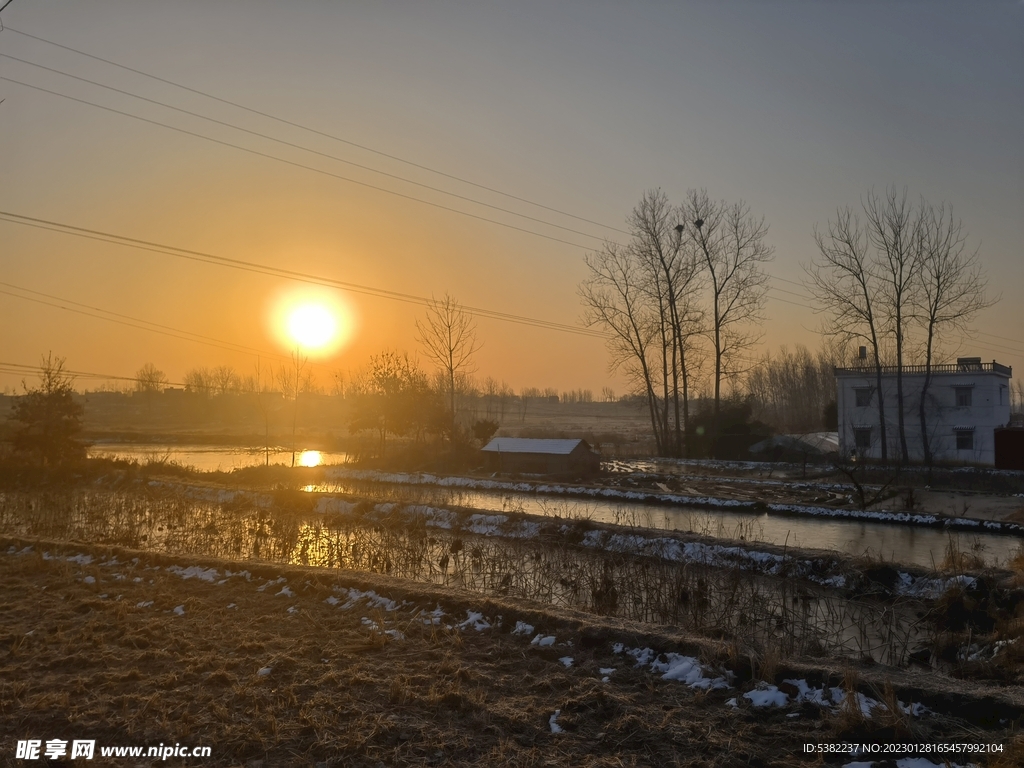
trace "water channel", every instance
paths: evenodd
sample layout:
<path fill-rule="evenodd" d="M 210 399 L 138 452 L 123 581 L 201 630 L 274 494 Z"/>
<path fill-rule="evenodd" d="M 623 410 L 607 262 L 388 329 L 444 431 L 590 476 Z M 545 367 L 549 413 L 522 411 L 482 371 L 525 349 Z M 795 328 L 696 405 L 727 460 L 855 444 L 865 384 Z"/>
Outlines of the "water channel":
<path fill-rule="evenodd" d="M 400 486 L 362 481 L 338 481 L 305 488 L 309 491 L 364 494 L 384 490 L 393 497 L 405 495 L 420 503 L 463 506 L 486 512 L 521 512 L 536 515 L 591 519 L 597 522 L 663 530 L 681 531 L 751 543 L 763 542 L 783 546 L 829 550 L 855 556 L 865 556 L 894 563 L 932 568 L 943 562 L 952 542 L 960 549 L 980 558 L 986 565 L 1001 566 L 1018 553 L 1024 540 L 1016 536 L 986 533 L 952 533 L 936 528 L 895 524 L 712 509 L 702 509 L 615 500 L 577 499 L 562 496 L 419 486 Z M 97 443 L 89 453 L 141 461 L 167 461 L 192 466 L 201 471 L 225 470 L 262 464 L 267 460 L 264 449 L 214 445 Z M 311 467 L 345 463 L 350 457 L 344 453 L 304 450 L 296 452 L 295 465 Z M 292 452 L 271 448 L 269 463 L 291 465 Z"/>

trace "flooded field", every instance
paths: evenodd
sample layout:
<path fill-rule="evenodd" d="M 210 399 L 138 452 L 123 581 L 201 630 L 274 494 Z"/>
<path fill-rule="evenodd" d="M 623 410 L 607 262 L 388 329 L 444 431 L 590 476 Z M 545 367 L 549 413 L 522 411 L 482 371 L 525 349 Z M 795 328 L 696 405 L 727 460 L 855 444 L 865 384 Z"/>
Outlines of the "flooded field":
<path fill-rule="evenodd" d="M 277 498 L 227 497 L 222 501 L 200 500 L 185 494 L 143 487 L 124 491 L 89 490 L 0 494 L 0 528 L 4 533 L 119 545 L 165 552 L 370 571 L 428 583 L 456 586 L 485 594 L 521 597 L 558 606 L 642 622 L 674 625 L 704 634 L 741 641 L 751 648 L 809 655 L 864 657 L 899 665 L 929 635 L 928 602 L 917 599 L 877 600 L 865 597 L 854 598 L 802 581 L 695 563 L 684 563 L 581 546 L 570 538 L 481 536 L 459 527 L 428 527 L 425 520 L 409 521 L 399 505 L 384 515 L 311 514 L 304 494 L 284 493 Z"/>
<path fill-rule="evenodd" d="M 944 560 L 950 541 L 950 534 L 942 529 L 897 524 L 731 511 L 606 500 L 583 500 L 540 494 L 523 494 L 420 486 L 402 489 L 402 494 L 413 494 L 419 503 L 458 506 L 493 512 L 517 512 L 661 530 L 689 532 L 717 538 L 832 551 L 906 565 L 934 568 Z M 961 546 L 990 566 L 1003 566 L 1020 551 L 1023 539 L 1012 535 L 970 533 L 957 536 Z M 312 492 L 356 493 L 388 499 L 393 493 L 390 485 L 363 481 L 338 481 L 306 488 Z"/>
<path fill-rule="evenodd" d="M 96 443 L 89 450 L 89 457 L 106 457 L 136 461 L 140 463 L 155 462 L 171 463 L 193 468 L 200 471 L 227 471 L 250 466 L 283 464 L 292 467 L 293 452 L 276 447 L 267 448 L 213 445 L 110 443 Z M 294 466 L 310 467 L 343 464 L 349 460 L 349 453 L 297 449 L 294 454 Z"/>

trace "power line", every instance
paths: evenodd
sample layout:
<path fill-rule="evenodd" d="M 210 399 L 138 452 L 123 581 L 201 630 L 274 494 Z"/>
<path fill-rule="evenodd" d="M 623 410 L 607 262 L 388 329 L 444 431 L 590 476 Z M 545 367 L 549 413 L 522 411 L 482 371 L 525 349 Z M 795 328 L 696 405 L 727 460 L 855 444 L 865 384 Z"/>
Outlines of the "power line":
<path fill-rule="evenodd" d="M 468 202 L 572 233 L 600 240 L 599 236 L 548 221 L 452 192 L 402 176 L 384 171 L 337 156 L 227 122 L 181 108 L 92 80 L 39 64 L 7 54 L 0 53 L 0 57 L 6 58 L 60 75 L 190 116 L 316 155 L 374 173 Z"/>
<path fill-rule="evenodd" d="M 13 289 L 12 291 L 0 289 L 1 294 L 126 326 L 193 342 L 221 348 L 229 351 L 276 358 L 286 360 L 286 356 L 176 328 L 92 306 L 0 281 L 0 285 Z M 42 298 L 20 295 L 14 291 L 22 291 Z"/>
<path fill-rule="evenodd" d="M 155 120 L 137 115 L 4 76 L 0 76 L 1 80 L 133 119 L 234 149 L 302 169 L 334 178 L 391 195 L 454 213 L 584 250 L 592 250 L 590 247 L 515 225 L 393 190 L 326 170 L 202 134 Z"/>
<path fill-rule="evenodd" d="M 964 334 L 960 336 L 960 340 L 965 343 L 969 343 L 975 346 L 983 346 L 989 350 L 997 349 L 1016 354 L 1024 354 L 1024 351 L 995 343 L 971 338 L 969 335 Z"/>
<path fill-rule="evenodd" d="M 129 377 L 116 375 L 66 369 L 62 369 L 62 373 L 77 377 L 114 380 L 135 382 L 139 380 L 135 377 Z M 30 366 L 16 363 L 0 362 L 0 373 L 23 375 L 30 373 L 38 373 L 40 369 L 39 365 Z M 184 384 L 177 382 L 166 382 L 172 386 L 184 386 Z"/>
<path fill-rule="evenodd" d="M 10 27 L 6 28 L 15 33 L 133 73 L 271 120 L 375 154 L 452 180 L 567 217 L 624 234 L 631 234 L 624 230 L 583 217 L 472 181 L 462 177 L 432 168 L 314 128 L 252 108 L 170 80 L 34 35 Z"/>
<path fill-rule="evenodd" d="M 974 333 L 1011 342 L 1016 343 L 1021 343 L 1022 340 L 1019 338 L 1014 338 L 1004 337 L 980 331 L 974 331 Z"/>
<path fill-rule="evenodd" d="M 0 220 L 64 234 L 210 264 L 340 289 L 429 307 L 433 300 L 417 295 L 398 292 L 256 263 L 124 236 L 0 210 Z M 599 338 L 607 338 L 606 334 L 566 324 L 464 305 L 465 310 L 475 316 Z"/>

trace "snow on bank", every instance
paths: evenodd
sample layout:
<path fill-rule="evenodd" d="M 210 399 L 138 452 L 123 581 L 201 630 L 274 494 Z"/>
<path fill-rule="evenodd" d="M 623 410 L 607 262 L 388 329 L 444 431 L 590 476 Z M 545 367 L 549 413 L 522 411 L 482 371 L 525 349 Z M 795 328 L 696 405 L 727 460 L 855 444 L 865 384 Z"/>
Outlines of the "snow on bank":
<path fill-rule="evenodd" d="M 335 468 L 329 471 L 332 479 L 376 482 L 400 485 L 425 485 L 472 490 L 494 490 L 506 492 L 619 500 L 655 504 L 665 504 L 746 511 L 766 511 L 774 513 L 905 524 L 963 530 L 1015 533 L 1024 533 L 1024 526 L 1012 523 L 964 518 L 948 518 L 935 515 L 877 510 L 840 509 L 808 505 L 757 502 L 704 496 L 690 496 L 671 493 L 659 493 L 587 486 L 521 482 L 453 476 L 439 476 L 427 473 L 403 473 Z"/>
<path fill-rule="evenodd" d="M 841 560 L 809 559 L 732 545 L 682 541 L 671 536 L 634 533 L 617 533 L 596 527 L 585 532 L 579 544 L 585 547 L 619 553 L 653 557 L 680 563 L 688 563 L 750 571 L 771 576 L 784 576 L 803 579 L 828 588 L 841 589 L 852 586 Z M 541 524 L 531 520 L 514 519 L 502 514 L 463 514 L 451 509 L 422 505 L 401 505 L 393 503 L 380 503 L 368 508 L 364 505 L 362 515 L 367 520 L 377 520 L 398 515 L 407 522 L 422 521 L 426 526 L 493 537 L 520 539 L 536 537 L 542 529 Z M 950 578 L 917 576 L 898 570 L 893 592 L 898 595 L 934 599 L 953 586 L 969 588 L 976 582 L 972 577 L 960 576 Z M 325 497 L 318 500 L 316 508 L 319 512 L 341 514 L 354 511 L 355 505 L 338 498 Z M 562 524 L 560 531 L 563 536 L 573 537 L 578 529 L 568 524 Z M 880 585 L 872 584 L 871 589 L 879 589 Z"/>

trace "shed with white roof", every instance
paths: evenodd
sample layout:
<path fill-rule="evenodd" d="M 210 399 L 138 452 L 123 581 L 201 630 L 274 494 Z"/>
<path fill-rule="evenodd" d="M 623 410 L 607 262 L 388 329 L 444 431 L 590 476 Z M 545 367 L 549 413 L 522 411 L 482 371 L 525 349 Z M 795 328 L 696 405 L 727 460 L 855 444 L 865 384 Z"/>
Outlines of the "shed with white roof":
<path fill-rule="evenodd" d="M 546 439 L 498 437 L 492 439 L 482 450 L 486 466 L 492 471 L 511 473 L 579 476 L 596 474 L 599 470 L 600 457 L 584 439 Z"/>

